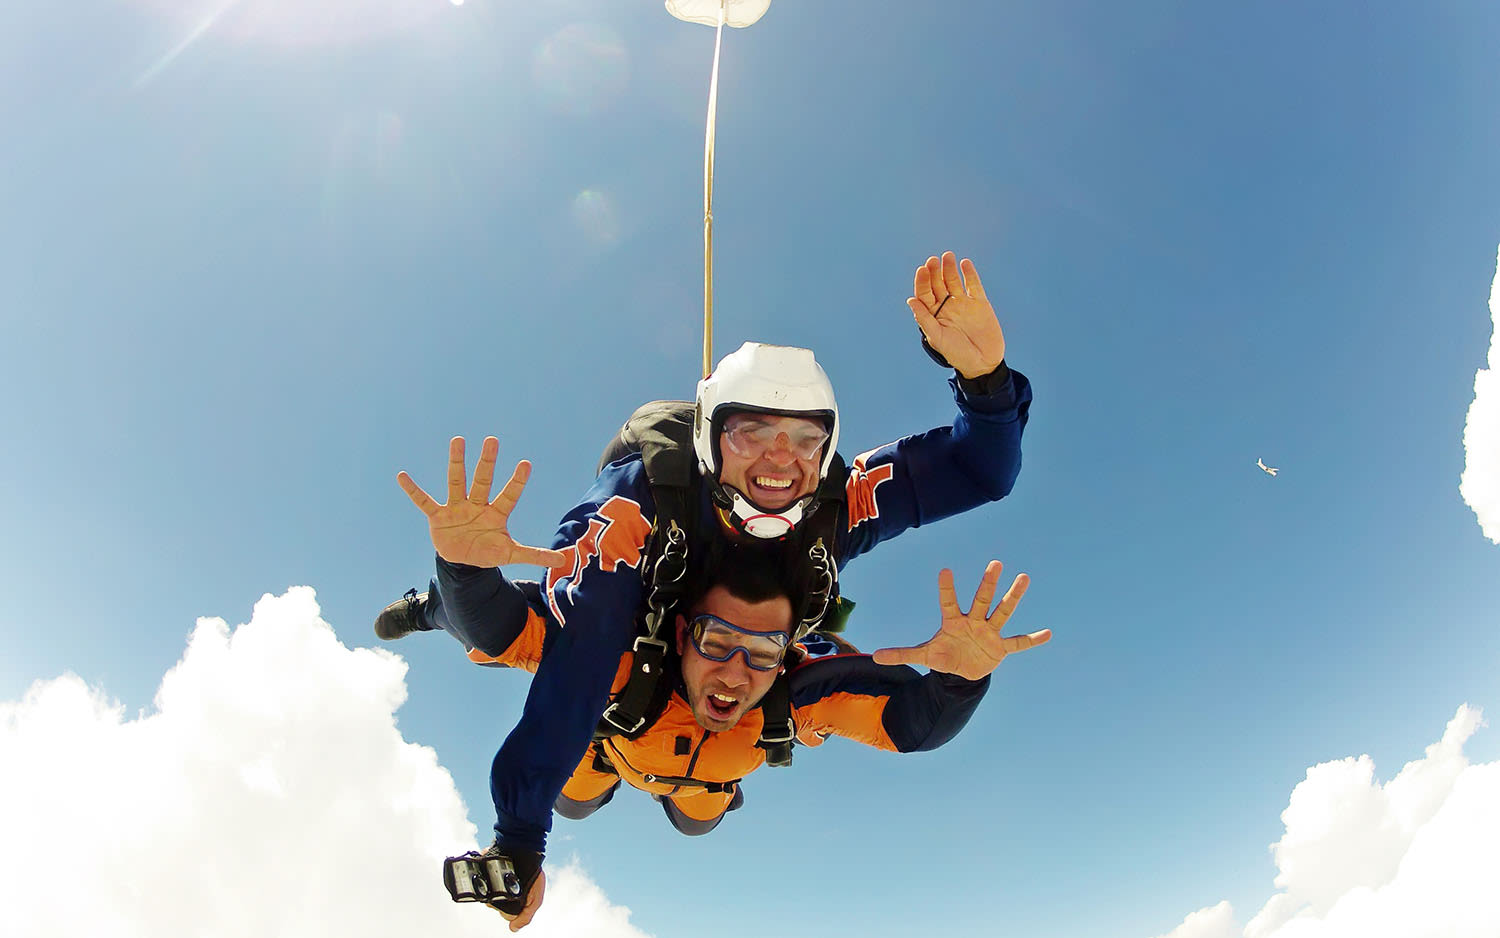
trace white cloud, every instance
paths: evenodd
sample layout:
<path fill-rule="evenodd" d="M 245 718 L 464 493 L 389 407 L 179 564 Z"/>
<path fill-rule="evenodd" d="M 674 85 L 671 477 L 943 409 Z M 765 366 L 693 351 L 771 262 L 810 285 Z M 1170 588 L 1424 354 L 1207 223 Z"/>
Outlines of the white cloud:
<path fill-rule="evenodd" d="M 8 933 L 38 938 L 54 936 L 356 936 L 505 935 L 504 921 L 490 909 L 452 904 L 441 884 L 440 859 L 475 845 L 476 832 L 450 776 L 430 748 L 404 741 L 393 716 L 405 698 L 405 662 L 387 651 L 345 648 L 321 619 L 312 589 L 299 587 L 257 603 L 250 623 L 231 631 L 221 619 L 200 619 L 182 660 L 164 677 L 152 710 L 127 720 L 123 707 L 72 674 L 34 684 L 20 701 L 0 702 L 0 825 L 7 848 L 0 852 L 0 902 Z M 551 871 L 546 903 L 527 936 L 642 936 L 575 864 Z"/>
<path fill-rule="evenodd" d="M 1282 817 L 1286 833 L 1272 848 L 1279 871 L 1274 883 L 1279 889 L 1243 930 L 1243 938 L 1494 938 L 1500 934 L 1500 893 L 1493 884 L 1500 867 L 1500 762 L 1470 765 L 1462 746 L 1484 724 L 1479 711 L 1464 704 L 1448 724 L 1442 738 L 1383 786 L 1375 779 L 1373 762 L 1367 755 L 1313 766 L 1294 790 Z M 1168 938 L 1231 938 L 1235 932 L 1228 902 L 1193 913 Z"/>
<path fill-rule="evenodd" d="M 1464 435 L 1465 467 L 1460 482 L 1460 494 L 1477 516 L 1483 535 L 1500 545 L 1500 256 L 1497 256 L 1497 269 L 1488 302 L 1492 320 L 1492 333 L 1486 368 L 1479 369 L 1475 376 L 1475 396 L 1467 413 Z"/>
<path fill-rule="evenodd" d="M 1160 938 L 1235 938 L 1237 931 L 1231 905 L 1228 901 L 1222 901 L 1216 905 L 1201 909 L 1187 916 L 1183 923 L 1173 930 Z"/>

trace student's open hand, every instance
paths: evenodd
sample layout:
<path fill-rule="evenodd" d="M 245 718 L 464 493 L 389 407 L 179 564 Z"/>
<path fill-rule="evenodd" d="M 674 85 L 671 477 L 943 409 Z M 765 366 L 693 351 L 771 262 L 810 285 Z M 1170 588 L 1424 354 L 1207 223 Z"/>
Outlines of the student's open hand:
<path fill-rule="evenodd" d="M 992 372 L 1004 360 L 1006 348 L 1004 335 L 994 309 L 987 297 L 974 264 L 966 257 L 960 265 L 953 252 L 945 252 L 941 258 L 931 257 L 914 271 L 913 296 L 906 300 L 928 344 L 941 355 L 965 378 L 980 378 Z"/>
<path fill-rule="evenodd" d="M 1017 576 L 993 614 L 987 614 L 1002 571 L 1002 563 L 992 560 L 986 568 L 969 611 L 962 610 L 957 603 L 952 570 L 944 569 L 939 573 L 939 600 L 942 618 L 939 630 L 930 640 L 918 646 L 880 649 L 872 654 L 876 663 L 922 665 L 934 671 L 952 674 L 971 680 L 979 680 L 992 672 L 1007 655 L 1034 647 L 1051 640 L 1050 628 L 1009 638 L 999 634 L 1029 586 L 1029 578 L 1024 574 Z"/>
<path fill-rule="evenodd" d="M 517 563 L 534 564 L 546 567 L 560 566 L 569 562 L 563 552 L 520 545 L 508 534 L 507 523 L 529 477 L 530 462 L 523 460 L 518 463 L 510 479 L 494 499 L 490 499 L 498 448 L 498 438 L 486 437 L 475 469 L 473 485 L 465 495 L 467 480 L 464 437 L 454 437 L 450 442 L 447 504 L 438 504 L 404 470 L 398 474 L 397 481 L 415 505 L 427 516 L 432 542 L 439 555 L 448 562 L 483 567 L 493 567 Z"/>

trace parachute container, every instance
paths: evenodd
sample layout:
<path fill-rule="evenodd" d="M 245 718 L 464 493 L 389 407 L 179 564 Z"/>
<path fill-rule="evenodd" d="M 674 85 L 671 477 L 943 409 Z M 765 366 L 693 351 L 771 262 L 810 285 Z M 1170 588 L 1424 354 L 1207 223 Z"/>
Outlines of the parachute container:
<path fill-rule="evenodd" d="M 685 21 L 717 27 L 722 7 L 726 25 L 733 27 L 747 27 L 757 22 L 768 9 L 771 0 L 665 0 L 665 8 L 672 16 Z"/>

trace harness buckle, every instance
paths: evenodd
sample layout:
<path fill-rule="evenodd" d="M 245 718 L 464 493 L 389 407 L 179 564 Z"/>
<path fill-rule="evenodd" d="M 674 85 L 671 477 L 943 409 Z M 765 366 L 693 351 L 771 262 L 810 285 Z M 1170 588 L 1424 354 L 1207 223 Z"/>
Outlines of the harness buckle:
<path fill-rule="evenodd" d="M 763 727 L 760 742 L 764 744 L 779 744 L 792 742 L 796 736 L 795 724 L 790 718 L 779 724 L 768 724 Z"/>
<path fill-rule="evenodd" d="M 792 765 L 792 756 L 793 746 L 790 741 L 781 743 L 769 744 L 763 747 L 766 751 L 766 764 L 771 767 L 784 767 Z"/>
<path fill-rule="evenodd" d="M 615 719 L 615 713 L 621 709 L 621 704 L 615 701 L 607 707 L 601 716 L 601 720 L 608 723 L 627 735 L 636 733 L 646 722 L 644 715 L 636 717 L 634 723 L 628 726 Z"/>
<path fill-rule="evenodd" d="M 637 635 L 630 647 L 637 659 L 620 699 L 610 703 L 600 715 L 599 719 L 626 735 L 632 735 L 646 724 L 645 711 L 649 703 L 649 695 L 643 695 L 639 691 L 631 692 L 630 685 L 636 683 L 636 675 L 651 675 L 653 661 L 659 671 L 667 650 L 666 639 L 657 638 L 647 635 Z M 625 710 L 625 704 L 633 704 L 633 712 Z"/>
<path fill-rule="evenodd" d="M 632 643 L 632 652 L 640 652 L 643 645 L 649 645 L 654 646 L 658 649 L 660 654 L 665 654 L 669 646 L 665 640 L 645 635 L 638 635 Z"/>

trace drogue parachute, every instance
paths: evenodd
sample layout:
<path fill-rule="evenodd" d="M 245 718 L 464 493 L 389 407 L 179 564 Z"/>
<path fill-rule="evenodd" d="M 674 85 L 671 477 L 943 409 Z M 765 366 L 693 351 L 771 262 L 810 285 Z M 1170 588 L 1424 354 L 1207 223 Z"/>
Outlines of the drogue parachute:
<path fill-rule="evenodd" d="M 713 370 L 713 320 L 713 201 L 712 197 L 715 155 L 715 129 L 717 110 L 719 65 L 724 26 L 747 27 L 757 22 L 768 9 L 771 0 L 665 0 L 665 8 L 673 16 L 681 20 L 715 27 L 714 51 L 709 90 L 705 135 L 704 166 L 704 317 L 702 377 L 707 378 Z"/>
<path fill-rule="evenodd" d="M 717 28 L 722 10 L 725 25 L 733 27 L 747 27 L 757 22 L 767 11 L 771 0 L 666 0 L 665 5 L 667 11 L 676 18 Z"/>

